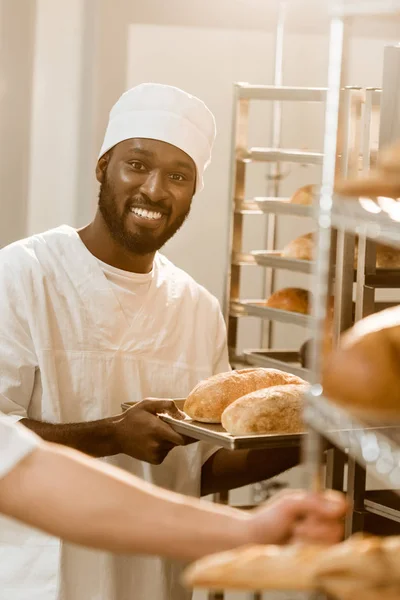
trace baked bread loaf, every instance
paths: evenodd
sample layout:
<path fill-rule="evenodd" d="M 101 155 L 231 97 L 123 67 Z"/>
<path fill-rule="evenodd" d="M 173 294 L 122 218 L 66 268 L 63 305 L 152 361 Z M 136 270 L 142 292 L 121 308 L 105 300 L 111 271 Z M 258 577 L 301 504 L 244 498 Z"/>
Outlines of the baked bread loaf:
<path fill-rule="evenodd" d="M 306 290 L 299 288 L 284 288 L 273 293 L 264 304 L 269 307 L 292 312 L 296 312 L 304 314 L 308 314 L 310 311 L 310 293 Z"/>
<path fill-rule="evenodd" d="M 313 200 L 316 190 L 314 185 L 307 185 L 298 189 L 293 195 L 290 199 L 290 203 L 293 204 L 307 205 L 308 206 L 313 204 Z"/>
<path fill-rule="evenodd" d="M 314 250 L 315 246 L 313 233 L 309 233 L 295 239 L 290 242 L 283 248 L 281 256 L 283 257 L 296 259 L 301 260 L 305 260 L 312 261 L 314 258 Z"/>
<path fill-rule="evenodd" d="M 330 594 L 338 600 L 354 600 L 355 596 L 363 600 L 392 600 L 400 589 L 399 554 L 399 538 L 369 538 L 358 534 L 344 542 L 333 546 L 312 545 L 264 546 L 251 546 L 203 558 L 190 567 L 185 574 L 185 583 L 190 586 L 205 587 L 215 589 L 265 590 L 269 589 L 306 591 L 317 590 Z"/>
<path fill-rule="evenodd" d="M 400 370 L 399 366 L 400 346 L 400 305 L 369 316 L 359 321 L 342 336 L 340 347 L 332 352 L 324 366 L 322 380 L 325 394 L 338 403 L 345 405 L 348 410 L 363 418 L 377 420 L 393 419 L 398 422 L 400 415 Z"/>
<path fill-rule="evenodd" d="M 184 582 L 187 586 L 214 589 L 227 589 L 250 590 L 258 589 L 291 590 L 307 591 L 312 589 L 319 557 L 325 546 L 320 545 L 300 546 L 293 545 L 281 546 L 266 545 L 266 546 L 259 545 L 240 548 L 232 551 L 209 556 L 199 560 L 188 568 L 184 575 Z"/>
<path fill-rule="evenodd" d="M 255 391 L 272 386 L 305 383 L 302 379 L 294 375 L 276 369 L 248 368 L 219 374 L 199 383 L 188 396 L 184 405 L 184 412 L 195 420 L 208 423 L 220 423 L 223 411 L 233 402 L 242 396 Z"/>
<path fill-rule="evenodd" d="M 376 169 L 371 170 L 368 175 L 352 180 L 345 180 L 337 182 L 335 187 L 335 191 L 340 194 L 350 196 L 362 196 L 373 197 L 384 196 L 392 198 L 400 198 L 400 143 L 398 142 L 393 145 L 381 151 L 378 156 L 378 161 Z"/>
<path fill-rule="evenodd" d="M 284 247 L 281 254 L 283 257 L 301 260 L 307 260 L 312 261 L 315 257 L 315 248 L 314 233 L 309 233 L 293 240 Z M 385 269 L 396 269 L 400 268 L 400 250 L 377 242 L 376 247 L 376 268 Z M 354 268 L 357 269 L 358 249 L 358 239 L 356 239 L 355 248 Z"/>
<path fill-rule="evenodd" d="M 243 396 L 228 406 L 222 414 L 221 424 L 228 432 L 234 435 L 261 434 L 292 434 L 304 431 L 304 425 L 302 420 L 303 404 L 303 395 L 309 387 L 304 381 L 303 385 L 296 384 L 276 386 L 259 390 Z"/>

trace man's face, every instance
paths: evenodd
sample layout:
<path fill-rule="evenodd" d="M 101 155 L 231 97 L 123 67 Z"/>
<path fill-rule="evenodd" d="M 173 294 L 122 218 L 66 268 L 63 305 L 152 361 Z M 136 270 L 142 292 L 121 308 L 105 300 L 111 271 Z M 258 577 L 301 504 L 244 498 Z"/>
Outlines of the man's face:
<path fill-rule="evenodd" d="M 125 248 L 133 253 L 143 255 L 153 253 L 162 247 L 177 231 L 183 224 L 189 213 L 196 183 L 196 168 L 192 159 L 185 153 L 176 147 L 161 141 L 138 138 L 121 142 L 115 146 L 106 158 L 100 159 L 97 169 L 97 177 L 101 184 L 99 196 L 99 209 L 113 238 Z"/>

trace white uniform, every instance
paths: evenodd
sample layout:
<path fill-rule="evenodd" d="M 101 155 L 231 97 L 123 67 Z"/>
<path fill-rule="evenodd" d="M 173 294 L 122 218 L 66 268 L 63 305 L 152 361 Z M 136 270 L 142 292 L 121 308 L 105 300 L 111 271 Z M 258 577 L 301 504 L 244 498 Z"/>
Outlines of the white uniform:
<path fill-rule="evenodd" d="M 75 230 L 67 226 L 62 227 L 11 245 L 0 252 L 0 394 L 0 410 L 17 418 L 24 417 L 56 423 L 80 422 L 100 419 L 121 412 L 121 403 L 149 397 L 175 398 L 184 397 L 202 379 L 228 369 L 225 327 L 217 300 L 185 273 L 157 254 L 151 278 L 144 278 L 140 302 L 134 315 L 128 311 L 127 297 L 117 294 L 111 274 L 104 273 L 101 264 L 89 253 Z M 191 596 L 178 583 L 181 566 L 158 558 L 122 557 L 76 548 L 3 519 L 0 523 L 0 587 L 5 600 L 98 600 L 183 600 Z M 174 448 L 161 466 L 154 466 L 123 456 L 107 459 L 144 479 L 184 494 L 199 496 L 201 467 L 214 450 L 204 444 L 194 444 L 183 448 Z"/>
<path fill-rule="evenodd" d="M 34 450 L 37 448 L 39 438 L 27 429 L 11 422 L 7 417 L 0 415 L 0 479 L 6 475 L 22 460 Z"/>

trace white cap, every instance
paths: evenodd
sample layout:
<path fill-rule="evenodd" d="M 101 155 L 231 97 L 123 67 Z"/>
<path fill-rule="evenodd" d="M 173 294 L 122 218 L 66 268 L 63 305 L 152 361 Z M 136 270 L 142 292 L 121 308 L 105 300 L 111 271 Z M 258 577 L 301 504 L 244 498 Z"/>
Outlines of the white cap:
<path fill-rule="evenodd" d="M 119 99 L 110 112 L 109 121 L 99 158 L 114 146 L 122 141 L 133 138 L 142 138 L 159 140 L 176 146 L 191 157 L 197 167 L 197 174 L 196 193 L 203 188 L 203 174 L 211 160 L 211 154 L 216 134 L 216 128 L 214 116 L 204 103 L 199 99 L 175 87 L 159 84 L 145 83 L 126 91 Z"/>

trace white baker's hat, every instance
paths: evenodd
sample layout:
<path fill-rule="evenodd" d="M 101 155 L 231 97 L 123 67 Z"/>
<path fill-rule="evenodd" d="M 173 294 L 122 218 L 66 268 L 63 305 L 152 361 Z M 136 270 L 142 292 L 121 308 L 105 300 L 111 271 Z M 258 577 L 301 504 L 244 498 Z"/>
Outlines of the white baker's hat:
<path fill-rule="evenodd" d="M 118 143 L 131 138 L 140 138 L 153 139 L 166 142 L 179 148 L 191 157 L 195 164 L 197 170 L 196 193 L 203 188 L 203 174 L 211 160 L 211 154 L 216 134 L 216 128 L 214 116 L 202 101 L 178 88 L 160 84 L 144 83 L 125 92 L 114 105 L 110 113 L 108 125 L 99 158 Z"/>

